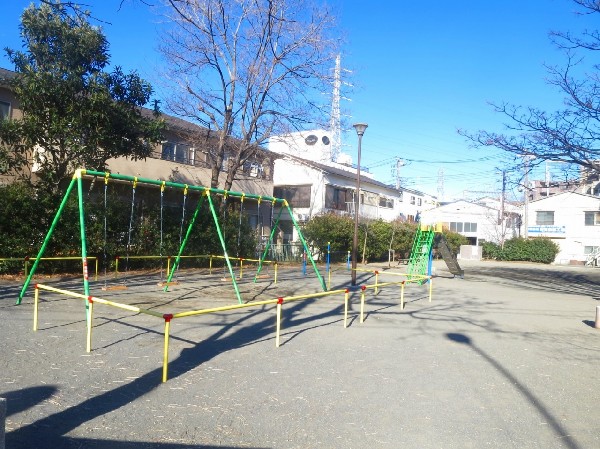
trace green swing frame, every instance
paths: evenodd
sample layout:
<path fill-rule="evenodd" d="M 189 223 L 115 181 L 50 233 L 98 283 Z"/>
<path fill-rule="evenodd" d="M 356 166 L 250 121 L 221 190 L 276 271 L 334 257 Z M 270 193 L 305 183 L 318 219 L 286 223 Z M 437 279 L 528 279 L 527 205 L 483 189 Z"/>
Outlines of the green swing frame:
<path fill-rule="evenodd" d="M 293 214 L 290 206 L 285 199 L 193 185 L 151 179 L 82 169 L 78 169 L 74 174 L 52 222 L 30 271 L 19 294 L 16 304 L 21 304 L 23 298 L 37 269 L 39 263 L 45 252 L 47 246 L 58 223 L 68 199 L 76 185 L 77 189 L 79 212 L 79 223 L 81 243 L 81 255 L 83 278 L 83 288 L 85 296 L 90 296 L 90 289 L 88 275 L 88 264 L 83 187 L 82 180 L 84 176 L 97 177 L 103 177 L 107 183 L 111 179 L 139 184 L 157 185 L 163 189 L 167 187 L 176 189 L 198 191 L 202 193 L 200 200 L 188 225 L 185 236 L 181 244 L 176 258 L 169 272 L 164 290 L 166 291 L 179 265 L 180 260 L 193 229 L 203 203 L 206 197 L 223 252 L 223 255 L 229 272 L 234 290 L 239 304 L 243 303 L 230 259 L 227 250 L 219 218 L 212 196 L 237 197 L 241 199 L 271 202 L 272 207 L 279 205 L 280 209 L 275 222 L 272 227 L 269 239 L 259 260 L 257 272 L 254 278 L 256 283 L 283 212 L 287 211 L 313 267 L 315 273 L 324 291 L 328 291 L 325 282 L 319 271 L 300 228 Z"/>

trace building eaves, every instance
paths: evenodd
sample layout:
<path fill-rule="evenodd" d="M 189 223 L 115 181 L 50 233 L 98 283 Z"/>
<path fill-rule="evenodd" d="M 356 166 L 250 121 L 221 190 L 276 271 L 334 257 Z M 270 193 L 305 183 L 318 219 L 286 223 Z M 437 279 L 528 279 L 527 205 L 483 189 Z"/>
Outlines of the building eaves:
<path fill-rule="evenodd" d="M 349 180 L 356 180 L 356 173 L 310 160 L 303 159 L 293 155 L 274 153 L 285 159 L 286 158 L 297 161 L 299 163 L 319 170 L 325 173 L 345 178 Z M 361 177 L 361 183 L 374 185 L 397 192 L 399 191 L 393 186 L 381 182 L 369 177 Z"/>
<path fill-rule="evenodd" d="M 581 196 L 598 200 L 600 200 L 600 197 L 594 195 L 572 191 L 566 191 L 568 192 L 563 192 L 548 196 L 548 197 L 539 198 L 534 200 L 530 200 L 529 202 L 530 204 L 536 202 L 545 201 L 550 199 L 554 199 L 561 196 L 568 195 L 577 195 Z"/>

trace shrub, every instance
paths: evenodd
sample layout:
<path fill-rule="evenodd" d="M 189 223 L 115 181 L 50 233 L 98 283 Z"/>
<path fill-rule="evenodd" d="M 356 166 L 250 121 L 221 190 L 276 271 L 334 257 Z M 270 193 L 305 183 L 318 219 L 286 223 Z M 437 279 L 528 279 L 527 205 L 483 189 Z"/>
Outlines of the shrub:
<path fill-rule="evenodd" d="M 483 246 L 483 254 L 484 258 L 509 261 L 528 261 L 548 264 L 554 261 L 559 251 L 558 245 L 550 239 L 546 238 L 525 239 L 523 238 L 515 238 L 506 241 L 503 249 L 493 243 L 486 242 Z"/>

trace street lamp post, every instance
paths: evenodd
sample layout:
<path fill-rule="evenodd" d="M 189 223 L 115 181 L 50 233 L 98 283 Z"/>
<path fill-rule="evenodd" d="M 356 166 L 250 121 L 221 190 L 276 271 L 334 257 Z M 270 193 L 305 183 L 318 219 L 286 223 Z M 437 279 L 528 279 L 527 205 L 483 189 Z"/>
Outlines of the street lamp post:
<path fill-rule="evenodd" d="M 361 152 L 361 147 L 362 137 L 368 125 L 365 123 L 357 123 L 353 125 L 357 133 L 358 137 L 357 175 L 356 190 L 354 200 L 354 231 L 352 251 L 351 285 L 355 287 L 356 283 L 357 254 L 358 238 L 359 211 L 360 203 L 360 174 Z"/>

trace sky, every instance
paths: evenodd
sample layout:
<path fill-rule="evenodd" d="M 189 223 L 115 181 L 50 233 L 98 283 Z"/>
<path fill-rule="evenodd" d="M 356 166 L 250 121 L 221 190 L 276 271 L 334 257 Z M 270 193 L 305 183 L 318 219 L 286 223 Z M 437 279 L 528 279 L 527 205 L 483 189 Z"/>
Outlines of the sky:
<path fill-rule="evenodd" d="M 390 169 L 396 166 L 395 157 L 404 160 L 399 174 L 403 185 L 448 200 L 500 194 L 502 170 L 506 168 L 505 155 L 498 150 L 473 148 L 456 130 L 502 132 L 506 121 L 490 104 L 508 103 L 553 111 L 562 108 L 562 94 L 546 83 L 547 73 L 544 65 L 563 65 L 564 57 L 550 42 L 548 34 L 551 30 L 576 31 L 595 26 L 595 16 L 576 14 L 579 10 L 572 0 L 547 0 L 459 1 L 435 0 L 421 2 L 410 0 L 380 1 L 330 0 L 329 4 L 337 17 L 340 34 L 343 38 L 342 63 L 352 87 L 347 87 L 341 107 L 348 123 L 363 122 L 369 124 L 362 140 L 361 165 L 368 168 L 379 181 L 395 183 Z M 110 44 L 111 64 L 137 71 L 157 88 L 158 97 L 169 94 L 160 90 L 158 74 L 163 68 L 156 48 L 165 22 L 148 4 L 158 0 L 83 0 L 94 16 L 104 21 L 102 28 Z M 0 48 L 20 49 L 19 22 L 20 14 L 31 2 L 27 0 L 5 0 L 0 8 Z M 342 135 L 343 151 L 351 155 L 356 163 L 357 135 L 352 129 Z M 0 57 L 0 67 L 13 69 L 2 50 Z M 519 197 L 518 189 L 509 185 L 508 197 Z M 547 166 L 553 177 L 560 168 L 551 164 Z M 544 179 L 543 167 L 533 177 Z"/>

